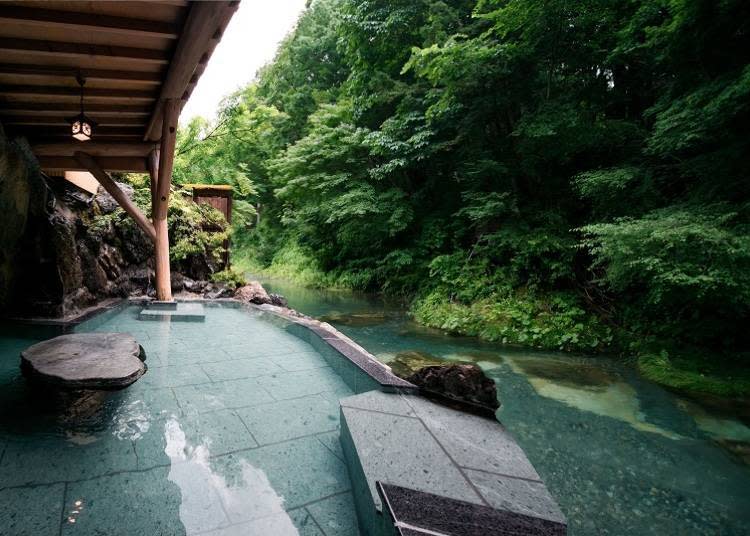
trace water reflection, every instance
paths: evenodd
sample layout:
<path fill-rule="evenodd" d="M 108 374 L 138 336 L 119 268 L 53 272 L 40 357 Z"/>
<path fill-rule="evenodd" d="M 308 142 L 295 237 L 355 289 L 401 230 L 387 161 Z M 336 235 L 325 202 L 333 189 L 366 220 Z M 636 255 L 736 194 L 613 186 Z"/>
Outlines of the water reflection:
<path fill-rule="evenodd" d="M 172 417 L 165 424 L 166 453 L 171 461 L 169 477 L 181 490 L 180 518 L 188 535 L 199 532 L 213 536 L 258 535 L 272 534 L 280 536 L 298 536 L 298 532 L 291 519 L 284 509 L 284 498 L 276 493 L 265 472 L 244 460 L 239 460 L 239 471 L 233 468 L 231 474 L 221 475 L 212 466 L 210 456 L 210 442 L 193 445 L 189 444 L 184 431 L 176 418 Z"/>

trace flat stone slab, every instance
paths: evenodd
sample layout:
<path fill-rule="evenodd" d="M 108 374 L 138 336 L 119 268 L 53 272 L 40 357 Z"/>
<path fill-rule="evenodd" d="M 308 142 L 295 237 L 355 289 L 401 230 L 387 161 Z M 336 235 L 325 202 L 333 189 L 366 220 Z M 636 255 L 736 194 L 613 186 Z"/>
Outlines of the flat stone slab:
<path fill-rule="evenodd" d="M 497 420 L 472 415 L 439 405 L 419 396 L 372 391 L 340 399 L 341 412 L 342 446 L 354 480 L 364 482 L 354 493 L 361 518 L 374 520 L 389 510 L 395 523 L 421 527 L 426 534 L 475 535 L 499 535 L 566 534 L 566 519 L 536 471 L 516 442 Z M 460 526 L 453 523 L 459 516 L 467 521 Z"/>
<path fill-rule="evenodd" d="M 169 302 L 161 302 L 155 305 L 151 304 L 146 306 L 139 314 L 138 319 L 148 321 L 183 322 L 205 322 L 205 315 L 203 305 L 199 303 L 176 303 L 175 306 L 163 306 L 162 304 Z"/>
<path fill-rule="evenodd" d="M 80 389 L 114 389 L 126 387 L 134 382 L 145 373 L 146 368 L 142 358 L 142 350 L 139 344 L 131 335 L 124 333 L 78 333 L 59 336 L 33 345 L 21 352 L 21 367 L 24 373 L 39 380 L 64 387 Z"/>
<path fill-rule="evenodd" d="M 163 301 L 155 300 L 148 303 L 147 309 L 154 310 L 176 310 L 178 303 L 175 301 Z"/>

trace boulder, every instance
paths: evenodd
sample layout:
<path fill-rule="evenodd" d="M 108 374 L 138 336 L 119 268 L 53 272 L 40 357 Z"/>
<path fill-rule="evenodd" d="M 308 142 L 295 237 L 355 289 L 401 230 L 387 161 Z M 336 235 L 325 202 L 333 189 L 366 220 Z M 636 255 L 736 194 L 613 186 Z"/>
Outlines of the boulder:
<path fill-rule="evenodd" d="M 239 300 L 245 302 L 249 302 L 257 304 L 273 304 L 272 299 L 260 283 L 256 281 L 250 281 L 248 284 L 238 288 L 234 293 L 234 297 Z"/>
<path fill-rule="evenodd" d="M 195 280 L 191 278 L 187 277 L 183 277 L 183 289 L 188 292 L 199 293 L 203 291 L 206 286 L 207 282 L 202 280 Z"/>
<path fill-rule="evenodd" d="M 231 298 L 233 294 L 233 290 L 224 285 L 218 285 L 214 284 L 211 289 L 204 293 L 204 297 L 208 299 Z"/>
<path fill-rule="evenodd" d="M 277 306 L 286 308 L 288 306 L 288 302 L 285 297 L 279 294 L 269 293 L 269 297 L 271 300 L 271 304 Z"/>
<path fill-rule="evenodd" d="M 460 407 L 491 416 L 500 407 L 494 381 L 487 377 L 479 367 L 471 364 L 448 364 L 424 367 L 405 379 L 419 387 L 421 392 L 427 396 L 431 396 L 443 401 L 456 404 Z"/>
<path fill-rule="evenodd" d="M 440 366 L 453 363 L 443 358 L 440 358 L 426 352 L 415 350 L 408 350 L 397 353 L 393 359 L 387 363 L 391 368 L 393 373 L 403 379 L 406 379 L 423 368 L 429 366 Z"/>
<path fill-rule="evenodd" d="M 182 274 L 178 272 L 172 271 L 170 275 L 170 284 L 172 292 L 177 293 L 181 291 L 185 288 L 185 278 Z"/>
<path fill-rule="evenodd" d="M 124 333 L 77 333 L 59 336 L 33 345 L 21 353 L 21 369 L 28 377 L 66 388 L 81 389 L 116 389 L 125 387 L 133 383 L 145 373 L 144 352 L 138 343 L 131 335 Z"/>

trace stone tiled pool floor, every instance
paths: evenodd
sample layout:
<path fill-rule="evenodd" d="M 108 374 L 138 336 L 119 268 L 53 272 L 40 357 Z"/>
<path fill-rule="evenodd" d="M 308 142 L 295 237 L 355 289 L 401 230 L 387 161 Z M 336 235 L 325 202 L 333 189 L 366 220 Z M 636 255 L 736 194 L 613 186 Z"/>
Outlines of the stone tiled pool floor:
<path fill-rule="evenodd" d="M 81 325 L 80 330 L 131 332 L 146 350 L 148 373 L 131 387 L 119 392 L 96 392 L 65 402 L 30 389 L 18 370 L 17 352 L 34 341 L 20 338 L 0 351 L 0 523 L 1 534 L 65 535 L 122 534 L 230 536 L 236 534 L 342 536 L 359 534 L 350 482 L 339 439 L 339 400 L 354 393 L 310 344 L 251 313 L 233 308 L 211 308 L 204 323 L 151 322 L 137 320 L 138 308 L 128 307 L 105 320 Z"/>

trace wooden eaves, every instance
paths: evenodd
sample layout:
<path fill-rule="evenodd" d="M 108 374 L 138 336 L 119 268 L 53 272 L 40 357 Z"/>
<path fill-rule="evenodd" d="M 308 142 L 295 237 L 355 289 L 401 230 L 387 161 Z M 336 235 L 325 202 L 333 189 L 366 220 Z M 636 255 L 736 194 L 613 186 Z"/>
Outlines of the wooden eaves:
<path fill-rule="evenodd" d="M 0 121 L 8 136 L 27 138 L 43 170 L 53 175 L 65 170 L 90 171 L 155 242 L 157 295 L 161 299 L 171 299 L 166 211 L 169 196 L 178 115 L 194 88 L 239 3 L 235 1 L 195 1 L 171 0 L 95 2 L 77 0 L 53 1 L 28 0 L 0 2 Z M 148 220 L 133 203 L 128 202 L 108 175 L 109 171 L 150 172 L 152 184 L 152 221 Z M 92 141 L 82 142 L 72 140 L 67 119 L 79 111 L 78 75 L 86 79 L 84 94 L 86 113 L 98 123 Z"/>

